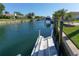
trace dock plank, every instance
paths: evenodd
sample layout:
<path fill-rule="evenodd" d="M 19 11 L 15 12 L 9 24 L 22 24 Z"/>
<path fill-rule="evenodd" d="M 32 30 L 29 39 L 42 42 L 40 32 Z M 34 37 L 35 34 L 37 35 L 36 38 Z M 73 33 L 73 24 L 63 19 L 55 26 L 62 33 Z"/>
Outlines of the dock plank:
<path fill-rule="evenodd" d="M 57 50 L 56 50 L 54 42 L 52 37 L 51 36 L 44 38 L 43 36 L 39 36 L 41 37 L 37 39 L 37 43 L 35 45 L 37 46 L 35 47 L 34 48 L 35 52 L 34 50 L 31 55 L 34 56 L 57 56 Z"/>
<path fill-rule="evenodd" d="M 39 49 L 40 47 L 41 41 L 43 37 L 41 36 L 39 37 L 38 37 L 34 47 L 32 52 L 31 55 L 33 56 L 37 56 L 38 54 Z"/>
<path fill-rule="evenodd" d="M 48 49 L 49 53 L 48 51 L 49 55 L 50 56 L 57 56 L 57 50 L 56 50 L 54 42 L 52 37 L 48 37 L 47 40 L 48 38 Z"/>
<path fill-rule="evenodd" d="M 45 52 L 47 48 L 47 41 L 44 37 L 41 41 L 40 47 L 39 51 L 38 56 L 45 56 L 47 54 Z"/>

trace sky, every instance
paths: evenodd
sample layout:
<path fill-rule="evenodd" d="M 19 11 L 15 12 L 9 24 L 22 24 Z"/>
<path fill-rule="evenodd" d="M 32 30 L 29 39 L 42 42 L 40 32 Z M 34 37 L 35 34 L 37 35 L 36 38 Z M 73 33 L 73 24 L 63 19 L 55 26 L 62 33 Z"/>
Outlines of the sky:
<path fill-rule="evenodd" d="M 34 12 L 36 14 L 34 15 L 45 16 L 52 16 L 52 14 L 56 11 L 60 9 L 64 9 L 63 8 L 68 10 L 69 11 L 73 11 L 78 12 L 79 10 L 79 4 L 75 3 L 3 3 L 5 7 L 5 11 L 10 11 L 8 12 L 13 13 L 15 11 L 22 12 L 20 13 L 27 14 L 31 12 Z"/>

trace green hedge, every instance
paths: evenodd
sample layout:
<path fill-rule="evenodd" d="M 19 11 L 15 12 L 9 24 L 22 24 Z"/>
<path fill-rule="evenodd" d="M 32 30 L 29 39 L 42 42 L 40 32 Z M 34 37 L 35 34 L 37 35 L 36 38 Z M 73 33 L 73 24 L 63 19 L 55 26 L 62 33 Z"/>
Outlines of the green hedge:
<path fill-rule="evenodd" d="M 12 16 L 0 15 L 0 19 L 10 19 L 11 17 Z"/>

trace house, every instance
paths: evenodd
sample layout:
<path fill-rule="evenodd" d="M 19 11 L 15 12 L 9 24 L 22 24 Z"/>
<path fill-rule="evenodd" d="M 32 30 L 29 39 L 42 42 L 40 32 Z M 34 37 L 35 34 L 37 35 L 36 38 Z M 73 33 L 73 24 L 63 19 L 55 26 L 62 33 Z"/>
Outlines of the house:
<path fill-rule="evenodd" d="M 70 12 L 72 15 L 74 19 L 79 19 L 79 12 Z"/>
<path fill-rule="evenodd" d="M 2 15 L 9 16 L 13 16 L 13 14 L 4 14 Z"/>

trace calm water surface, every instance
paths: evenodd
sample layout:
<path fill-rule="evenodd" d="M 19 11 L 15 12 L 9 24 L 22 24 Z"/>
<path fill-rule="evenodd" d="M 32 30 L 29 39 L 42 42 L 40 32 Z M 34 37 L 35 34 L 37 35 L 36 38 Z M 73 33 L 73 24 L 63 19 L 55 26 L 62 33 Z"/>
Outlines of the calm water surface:
<path fill-rule="evenodd" d="M 33 47 L 38 36 L 38 30 L 41 30 L 41 35 L 43 35 L 45 37 L 49 36 L 51 34 L 52 26 L 48 27 L 50 26 L 45 26 L 47 25 L 43 22 L 45 21 L 37 21 L 33 23 L 24 23 L 14 24 L 4 25 L 0 25 L 0 56 L 14 56 L 18 54 L 21 54 L 25 56 L 26 54 L 27 56 L 31 54 Z"/>

